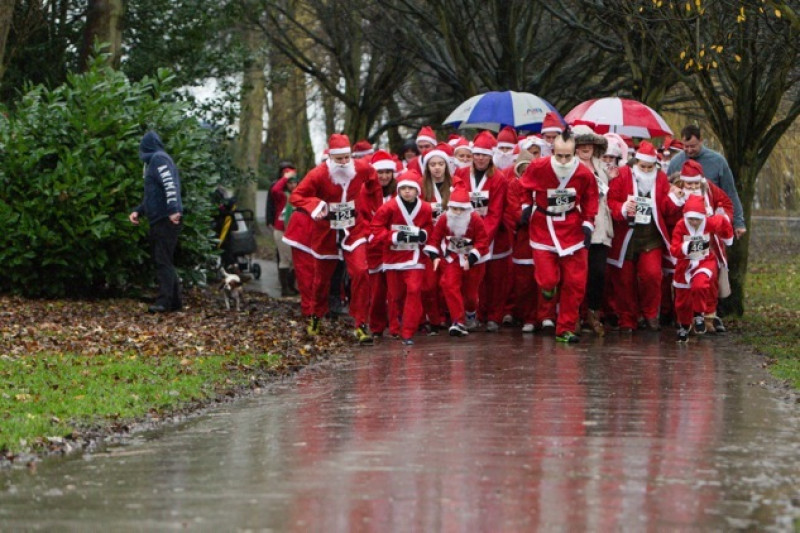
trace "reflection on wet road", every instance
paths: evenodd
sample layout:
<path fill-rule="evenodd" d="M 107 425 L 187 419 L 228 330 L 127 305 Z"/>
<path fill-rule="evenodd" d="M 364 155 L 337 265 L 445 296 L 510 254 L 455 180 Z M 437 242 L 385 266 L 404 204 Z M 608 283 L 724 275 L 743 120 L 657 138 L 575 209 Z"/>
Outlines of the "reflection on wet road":
<path fill-rule="evenodd" d="M 668 331 L 661 336 L 612 337 L 574 346 L 556 345 L 552 338 L 524 337 L 517 333 L 477 334 L 466 339 L 426 338 L 406 353 L 393 341 L 358 351 L 353 365 L 338 370 L 310 372 L 257 398 L 222 407 L 167 434 L 92 456 L 43 464 L 35 475 L 19 471 L 0 480 L 0 528 L 86 528 L 88 524 L 102 524 L 105 529 L 166 529 L 187 527 L 206 530 L 263 529 L 306 531 L 398 531 L 665 530 L 791 529 L 800 515 L 800 425 L 796 407 L 758 384 L 766 375 L 728 339 L 704 340 L 680 348 Z"/>

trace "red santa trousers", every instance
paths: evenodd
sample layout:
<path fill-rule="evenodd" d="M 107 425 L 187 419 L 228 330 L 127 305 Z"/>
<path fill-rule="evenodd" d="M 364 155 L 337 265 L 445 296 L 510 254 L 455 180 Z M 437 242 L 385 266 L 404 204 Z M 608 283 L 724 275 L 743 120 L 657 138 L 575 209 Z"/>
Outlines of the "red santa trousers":
<path fill-rule="evenodd" d="M 490 260 L 485 263 L 485 273 L 482 285 L 480 289 L 480 299 L 479 320 L 484 321 L 493 321 L 497 323 L 501 322 L 504 314 L 506 301 L 513 282 L 511 264 L 511 255 L 503 258 Z"/>
<path fill-rule="evenodd" d="M 411 270 L 386 270 L 388 289 L 390 332 L 396 331 L 399 323 L 400 336 L 405 339 L 412 338 L 418 328 L 423 316 L 422 295 L 422 290 L 424 283 L 425 269 L 413 269 Z"/>
<path fill-rule="evenodd" d="M 615 289 L 615 305 L 619 318 L 619 327 L 637 329 L 640 314 L 646 319 L 657 318 L 660 309 L 662 289 L 662 249 L 659 247 L 640 254 L 636 260 L 624 260 L 622 268 L 611 267 L 609 275 L 617 278 L 614 283 Z"/>
<path fill-rule="evenodd" d="M 295 271 L 297 288 L 300 294 L 302 315 L 307 317 L 314 314 L 314 305 L 313 286 L 315 263 L 315 258 L 309 253 L 297 248 L 292 247 L 292 259 Z"/>
<path fill-rule="evenodd" d="M 541 290 L 551 290 L 559 286 L 559 310 L 556 325 L 556 335 L 569 331 L 573 332 L 577 331 L 580 306 L 584 298 L 588 271 L 588 252 L 584 247 L 572 254 L 561 258 L 557 253 L 544 250 L 534 249 L 533 254 L 535 266 L 535 279 Z M 545 319 L 550 311 L 546 307 L 553 304 L 540 295 L 538 299 L 539 305 L 538 313 L 540 318 Z"/>
<path fill-rule="evenodd" d="M 675 306 L 678 323 L 687 326 L 692 323 L 693 315 L 697 313 L 705 314 L 714 310 L 716 307 L 708 308 L 709 295 L 712 291 L 712 287 L 716 279 L 716 272 L 712 279 L 705 272 L 700 272 L 691 277 L 691 289 L 681 288 L 675 288 Z M 714 306 L 716 306 L 716 300 L 714 300 Z"/>
<path fill-rule="evenodd" d="M 526 324 L 536 324 L 538 312 L 537 306 L 538 290 L 535 280 L 535 266 L 527 264 L 517 264 L 513 264 L 514 276 L 513 290 L 511 296 L 513 300 L 513 307 L 512 316 Z M 553 309 L 553 316 L 549 318 L 555 318 L 555 309 Z"/>
<path fill-rule="evenodd" d="M 453 323 L 459 322 L 464 325 L 465 319 L 465 311 L 475 312 L 478 306 L 479 290 L 485 274 L 486 263 L 477 264 L 465 271 L 456 260 L 451 263 L 443 261 L 439 265 L 442 271 L 441 280 L 441 287 Z"/>
<path fill-rule="evenodd" d="M 343 250 L 343 254 L 351 284 L 351 291 L 349 308 L 356 325 L 365 324 L 368 320 L 370 296 L 370 290 L 366 254 L 366 246 L 359 246 L 350 252 Z M 325 315 L 328 311 L 328 297 L 331 279 L 336 267 L 336 260 L 321 260 L 315 258 L 313 289 L 314 303 L 314 315 L 320 317 Z"/>
<path fill-rule="evenodd" d="M 374 333 L 382 333 L 388 326 L 387 282 L 385 272 L 369 273 L 370 291 L 369 329 Z"/>
<path fill-rule="evenodd" d="M 426 260 L 425 263 L 426 267 L 425 272 L 423 290 L 423 308 L 428 321 L 433 325 L 439 326 L 444 322 L 443 319 L 440 304 L 440 279 L 441 271 L 433 271 L 432 261 Z"/>

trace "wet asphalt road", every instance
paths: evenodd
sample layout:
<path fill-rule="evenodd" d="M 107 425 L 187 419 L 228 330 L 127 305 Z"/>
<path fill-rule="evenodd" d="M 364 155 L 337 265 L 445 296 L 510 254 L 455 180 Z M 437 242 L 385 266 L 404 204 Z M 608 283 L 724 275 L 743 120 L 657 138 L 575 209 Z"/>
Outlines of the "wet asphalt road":
<path fill-rule="evenodd" d="M 790 531 L 800 522 L 800 421 L 796 404 L 784 398 L 788 393 L 763 385 L 767 373 L 725 337 L 699 340 L 680 348 L 671 332 L 608 337 L 572 346 L 557 345 L 553 339 L 504 330 L 499 334 L 475 334 L 465 339 L 423 338 L 408 351 L 393 341 L 358 350 L 352 363 L 335 370 L 311 370 L 256 397 L 216 408 L 202 417 L 97 454 L 42 463 L 35 473 L 17 472 L 0 476 L 0 529 L 148 530 L 407 531 L 712 531 L 740 529 Z"/>

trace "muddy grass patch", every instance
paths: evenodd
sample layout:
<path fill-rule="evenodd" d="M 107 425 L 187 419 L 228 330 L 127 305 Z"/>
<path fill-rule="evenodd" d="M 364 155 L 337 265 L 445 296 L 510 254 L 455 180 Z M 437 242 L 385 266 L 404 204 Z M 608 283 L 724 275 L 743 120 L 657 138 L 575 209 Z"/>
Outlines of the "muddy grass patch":
<path fill-rule="evenodd" d="M 250 293 L 243 312 L 224 311 L 215 293 L 198 289 L 188 294 L 186 312 L 163 315 L 145 314 L 146 305 L 132 300 L 70 301 L 34 301 L 1 296 L 0 333 L 0 466 L 28 462 L 40 456 L 85 448 L 115 435 L 120 436 L 136 426 L 152 426 L 261 387 L 310 364 L 349 351 L 344 326 L 332 326 L 323 337 L 307 338 L 296 304 L 270 299 L 265 295 Z"/>

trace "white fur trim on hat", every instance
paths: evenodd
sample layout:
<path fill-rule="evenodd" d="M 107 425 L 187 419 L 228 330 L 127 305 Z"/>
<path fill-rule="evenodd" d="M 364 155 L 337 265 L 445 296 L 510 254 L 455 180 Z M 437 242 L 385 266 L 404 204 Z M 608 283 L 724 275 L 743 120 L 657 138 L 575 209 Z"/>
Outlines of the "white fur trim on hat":
<path fill-rule="evenodd" d="M 701 175 L 691 176 L 680 175 L 680 179 L 685 182 L 695 183 L 700 182 L 704 182 L 705 178 Z"/>
<path fill-rule="evenodd" d="M 341 148 L 333 148 L 328 150 L 329 155 L 335 155 L 350 154 L 351 152 L 351 148 L 349 147 L 343 147 Z"/>
<path fill-rule="evenodd" d="M 688 211 L 684 213 L 684 217 L 686 218 L 705 219 L 706 217 L 706 213 L 702 213 L 694 211 Z"/>
<path fill-rule="evenodd" d="M 397 181 L 396 190 L 398 190 L 402 187 L 412 187 L 416 189 L 421 194 L 421 188 L 419 184 L 416 180 L 412 179 L 401 179 Z"/>
<path fill-rule="evenodd" d="M 547 133 L 562 133 L 564 128 L 552 126 L 554 127 L 550 127 L 544 128 L 541 131 L 542 134 Z"/>
<path fill-rule="evenodd" d="M 374 154 L 374 149 L 369 149 L 371 150 L 359 151 L 353 152 L 353 157 L 363 157 Z"/>
<path fill-rule="evenodd" d="M 480 154 L 487 155 L 491 156 L 495 154 L 493 149 L 482 148 L 475 146 L 473 146 L 472 150 L 473 154 Z"/>
<path fill-rule="evenodd" d="M 423 159 L 423 166 L 423 172 L 426 167 L 427 169 L 428 162 L 434 157 L 440 157 L 449 165 L 450 160 L 450 156 L 442 150 L 435 149 L 426 153 Z"/>
<path fill-rule="evenodd" d="M 450 207 L 454 207 L 461 208 L 467 210 L 471 210 L 472 206 L 471 202 L 461 203 L 463 202 L 456 202 L 452 200 L 448 202 L 448 208 Z"/>
<path fill-rule="evenodd" d="M 390 159 L 385 160 L 381 160 L 374 163 L 372 165 L 375 170 L 390 170 L 396 173 L 396 163 Z"/>
<path fill-rule="evenodd" d="M 428 142 L 434 145 L 434 147 L 437 143 L 437 140 L 431 137 L 425 135 L 421 135 L 421 136 L 416 137 L 415 142 L 418 145 L 420 141 L 424 142 Z"/>
<path fill-rule="evenodd" d="M 509 148 L 513 149 L 516 145 L 514 143 L 502 142 L 498 142 L 497 144 L 497 148 Z"/>
<path fill-rule="evenodd" d="M 642 153 L 637 151 L 635 155 L 635 158 L 639 160 L 639 161 L 653 163 L 657 162 L 657 157 L 648 155 Z"/>

